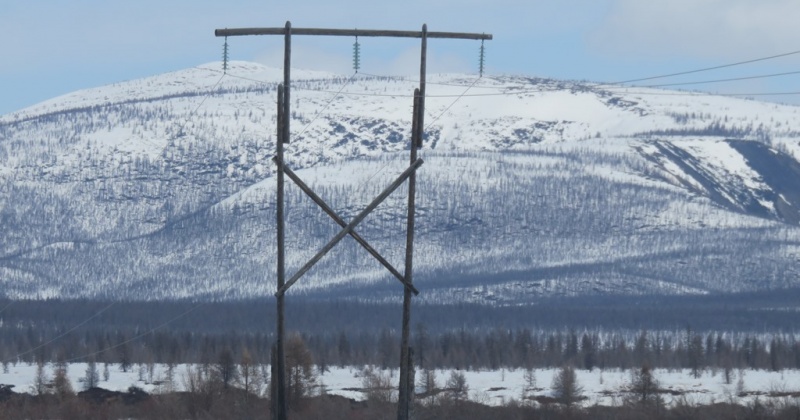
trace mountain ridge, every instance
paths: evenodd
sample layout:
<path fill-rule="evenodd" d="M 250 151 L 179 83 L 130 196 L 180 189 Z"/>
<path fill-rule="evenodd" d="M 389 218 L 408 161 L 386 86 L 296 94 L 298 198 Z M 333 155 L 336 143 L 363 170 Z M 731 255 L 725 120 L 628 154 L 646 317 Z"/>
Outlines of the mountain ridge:
<path fill-rule="evenodd" d="M 800 139 L 798 108 L 708 95 L 513 76 L 430 75 L 424 163 L 419 172 L 416 274 L 423 299 L 517 305 L 556 295 L 609 294 L 697 294 L 796 287 L 800 262 L 797 180 Z M 7 297 L 98 297 L 120 299 L 238 299 L 271 294 L 274 247 L 274 96 L 281 72 L 257 64 L 233 62 L 227 76 L 214 69 L 219 63 L 70 94 L 0 117 L 0 219 L 4 227 L 0 256 L 0 277 Z M 287 147 L 286 162 L 348 221 L 406 166 L 414 81 L 397 77 L 294 71 L 292 141 Z M 353 243 L 345 240 L 289 293 L 311 297 L 330 294 L 377 301 L 397 300 L 397 283 Z M 288 269 L 294 270 L 339 229 L 291 184 L 287 187 Z M 405 224 L 403 187 L 357 229 L 397 266 L 402 266 Z"/>

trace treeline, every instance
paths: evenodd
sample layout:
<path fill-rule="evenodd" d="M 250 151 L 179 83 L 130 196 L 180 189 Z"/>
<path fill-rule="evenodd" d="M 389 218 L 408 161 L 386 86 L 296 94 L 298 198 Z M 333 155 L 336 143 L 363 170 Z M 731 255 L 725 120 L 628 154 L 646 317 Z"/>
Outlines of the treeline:
<path fill-rule="evenodd" d="M 775 370 L 800 368 L 800 341 L 793 335 L 744 335 L 719 333 L 669 332 L 651 332 L 643 331 L 638 334 L 619 332 L 548 332 L 525 329 L 512 331 L 498 329 L 480 332 L 456 331 L 430 336 L 420 324 L 412 339 L 418 366 L 423 368 L 490 369 L 544 368 L 571 365 L 581 369 L 608 368 L 629 369 L 646 365 L 659 368 L 690 369 L 695 373 L 707 369 L 736 369 L 743 368 Z M 384 332 L 376 336 L 360 335 L 351 340 L 342 332 L 338 337 L 311 336 L 305 337 L 318 365 L 324 368 L 328 364 L 345 365 L 373 364 L 386 368 L 394 366 L 399 358 L 399 339 L 396 335 Z"/>
<path fill-rule="evenodd" d="M 796 312 L 758 309 L 759 305 L 786 303 L 767 295 L 749 294 L 717 300 L 698 298 L 681 303 L 677 298 L 626 300 L 614 303 L 606 300 L 564 299 L 527 307 L 494 308 L 477 305 L 419 305 L 414 308 L 413 344 L 419 368 L 501 369 L 551 367 L 569 364 L 579 368 L 628 368 L 646 365 L 659 368 L 724 369 L 744 368 L 777 370 L 800 367 L 800 338 L 790 331 L 798 322 Z M 3 364 L 65 361 L 131 364 L 213 363 L 223 351 L 230 351 L 236 360 L 248 352 L 257 363 L 266 363 L 274 335 L 275 315 L 272 301 L 209 303 L 187 302 L 0 301 L 0 360 Z M 389 368 L 399 363 L 399 306 L 351 302 L 294 301 L 289 306 L 287 329 L 300 333 L 318 366 L 373 365 Z M 739 329 L 719 326 L 718 317 L 736 319 L 735 313 L 746 314 Z M 784 297 L 787 302 L 798 297 L 787 290 Z"/>
<path fill-rule="evenodd" d="M 539 368 L 570 365 L 583 369 L 606 368 L 626 369 L 647 366 L 678 369 L 688 368 L 696 372 L 706 369 L 727 369 L 742 368 L 780 370 L 785 368 L 800 369 L 800 341 L 793 335 L 766 335 L 762 336 L 715 333 L 696 333 L 689 329 L 684 332 L 640 332 L 637 336 L 631 333 L 575 332 L 535 332 L 528 330 L 507 331 L 495 330 L 481 335 L 456 332 L 443 334 L 427 341 L 417 336 L 418 363 L 457 368 L 482 369 L 521 368 Z"/>

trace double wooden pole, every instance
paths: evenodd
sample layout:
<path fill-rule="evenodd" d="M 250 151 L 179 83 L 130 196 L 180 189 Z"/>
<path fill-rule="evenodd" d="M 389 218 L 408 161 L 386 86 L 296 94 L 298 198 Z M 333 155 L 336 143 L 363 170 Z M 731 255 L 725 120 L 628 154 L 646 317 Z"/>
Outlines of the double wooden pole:
<path fill-rule="evenodd" d="M 413 284 L 413 251 L 415 219 L 416 171 L 423 161 L 418 158 L 417 149 L 423 146 L 424 130 L 427 47 L 428 38 L 492 40 L 491 34 L 440 32 L 428 32 L 424 24 L 421 31 L 364 30 L 309 28 L 292 28 L 289 21 L 284 28 L 259 28 L 217 29 L 214 34 L 218 37 L 260 35 L 284 35 L 284 80 L 278 91 L 278 108 L 276 154 L 274 160 L 278 168 L 277 175 L 276 211 L 277 241 L 277 337 L 272 354 L 272 414 L 276 420 L 287 420 L 285 356 L 285 292 L 308 270 L 343 238 L 350 235 L 394 275 L 404 286 L 404 291 L 401 338 L 401 353 L 397 419 L 407 420 L 413 417 L 414 378 L 413 363 L 413 352 L 410 347 L 410 311 L 412 294 L 419 293 Z M 291 45 L 291 35 L 387 37 L 421 38 L 420 85 L 414 92 L 412 131 L 410 146 L 410 166 L 356 217 L 350 223 L 346 223 L 293 172 L 284 163 L 284 144 L 290 141 Z M 285 175 L 287 175 L 343 229 L 287 282 L 285 271 L 285 200 L 284 193 Z M 408 204 L 405 267 L 403 275 L 392 266 L 353 229 L 386 198 L 408 179 Z"/>

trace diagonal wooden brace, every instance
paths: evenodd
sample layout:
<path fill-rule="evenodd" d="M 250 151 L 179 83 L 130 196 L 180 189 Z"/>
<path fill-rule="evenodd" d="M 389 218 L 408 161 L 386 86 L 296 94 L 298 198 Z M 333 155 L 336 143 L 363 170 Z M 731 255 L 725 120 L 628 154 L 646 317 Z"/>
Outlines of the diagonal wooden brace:
<path fill-rule="evenodd" d="M 404 172 L 348 224 L 313 257 L 290 278 L 275 294 L 276 297 L 280 297 L 303 275 L 311 268 L 339 242 L 346 236 L 382 202 L 422 165 L 423 161 L 420 157 L 412 163 Z"/>
<path fill-rule="evenodd" d="M 347 226 L 346 222 L 321 198 L 306 184 L 302 181 L 296 173 L 288 167 L 282 164 L 276 155 L 272 160 L 275 162 L 279 170 L 283 170 L 286 175 L 322 209 L 327 214 L 339 225 L 343 228 Z M 420 292 L 411 284 L 407 282 L 403 275 L 397 270 L 362 237 L 354 230 L 350 230 L 349 235 L 355 240 L 401 282 L 407 288 L 417 296 Z"/>

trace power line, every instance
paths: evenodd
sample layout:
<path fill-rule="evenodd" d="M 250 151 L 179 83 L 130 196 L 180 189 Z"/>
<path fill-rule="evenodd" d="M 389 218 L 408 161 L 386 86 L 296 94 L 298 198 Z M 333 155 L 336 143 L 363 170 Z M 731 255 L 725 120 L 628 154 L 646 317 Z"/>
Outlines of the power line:
<path fill-rule="evenodd" d="M 635 95 L 658 96 L 711 96 L 734 97 L 776 96 L 783 96 L 800 95 L 800 91 L 772 92 L 762 92 L 740 93 L 724 93 L 702 92 L 697 91 L 693 92 L 668 91 L 662 92 L 638 92 L 634 91 L 625 93 Z M 640 87 L 632 86 L 628 89 L 635 89 Z"/>
<path fill-rule="evenodd" d="M 319 110 L 309 123 L 305 125 L 303 129 L 298 134 L 294 135 L 298 137 L 301 135 L 315 122 L 322 113 L 328 109 L 328 108 L 333 102 L 350 83 L 355 77 L 357 73 L 356 72 L 344 83 L 340 89 L 325 105 L 321 110 Z"/>
<path fill-rule="evenodd" d="M 300 90 L 341 95 L 373 97 L 408 98 L 413 98 L 413 95 L 402 93 L 393 94 L 389 93 L 347 92 L 343 92 L 343 88 L 336 91 L 328 89 L 321 89 L 305 87 L 295 85 L 292 87 L 296 90 Z M 519 90 L 511 92 L 493 92 L 486 94 L 474 94 L 470 95 L 456 94 L 426 95 L 426 98 L 456 98 L 466 96 L 494 96 L 515 95 L 521 93 L 531 93 L 555 91 L 570 90 L 570 88 L 564 87 L 556 87 L 554 88 L 535 88 Z M 495 90 L 508 89 L 514 86 L 519 87 L 526 85 L 518 82 L 513 85 L 493 86 L 476 86 L 475 82 L 468 84 L 425 81 L 427 85 L 432 85 L 454 87 L 470 88 L 470 90 L 480 89 Z M 368 76 L 359 80 L 372 80 L 384 78 L 410 83 L 420 83 L 416 80 L 402 76 L 383 75 L 360 72 L 357 75 Z M 242 76 L 232 74 L 228 74 L 228 76 L 265 85 L 274 85 L 278 83 L 268 82 Z M 642 85 L 641 87 L 654 87 L 667 86 L 669 85 Z M 674 85 L 682 85 L 696 83 L 707 83 L 705 82 L 688 82 L 686 83 L 678 83 Z M 750 78 L 768 77 L 777 76 L 776 75 L 765 75 L 761 76 L 754 76 Z M 617 88 L 626 89 L 631 88 L 628 86 L 620 86 Z M 613 89 L 618 87 L 611 86 L 603 89 Z M 211 71 L 217 71 L 212 69 L 207 69 Z M 796 74 L 794 72 L 785 74 Z M 430 112 L 429 115 L 433 116 Z"/>
<path fill-rule="evenodd" d="M 199 104 L 186 116 L 183 122 L 179 127 L 178 134 L 182 133 L 184 129 L 188 124 L 190 120 L 197 112 L 202 106 L 208 98 L 222 81 L 227 74 L 223 73 L 216 83 L 209 88 L 203 96 L 203 98 Z M 142 140 L 148 143 L 155 148 L 160 147 L 153 141 L 142 136 Z M 172 137 L 173 138 L 177 137 L 174 134 Z"/>
<path fill-rule="evenodd" d="M 608 86 L 614 84 L 622 84 L 671 77 L 679 75 L 690 74 L 735 66 L 793 55 L 800 54 L 800 50 L 791 52 L 721 65 L 686 71 L 614 82 L 600 83 L 595 86 Z M 790 72 L 725 79 L 720 79 L 679 83 L 644 85 L 640 87 L 662 87 L 723 82 L 775 77 L 800 73 L 800 71 Z M 488 94 L 474 94 L 465 96 L 495 96 L 512 95 L 522 93 L 532 93 L 548 91 L 568 90 L 570 88 L 551 88 L 549 89 L 528 89 L 523 91 L 509 92 L 496 92 Z M 354 96 L 399 97 L 410 97 L 414 95 L 369 93 L 361 92 L 344 92 L 343 94 Z M 400 76 L 383 75 L 359 72 L 359 74 L 375 78 L 386 78 L 413 83 L 415 80 Z M 426 81 L 430 85 L 462 87 L 468 86 L 464 84 Z M 477 86 L 473 85 L 472 89 L 502 89 L 508 86 Z M 302 90 L 310 90 L 328 93 L 335 93 L 329 90 L 297 87 Z M 426 95 L 430 98 L 443 97 L 457 97 L 462 95 Z M 246 80 L 262 83 L 266 82 L 240 76 L 233 76 Z M 759 95 L 779 95 L 788 93 L 759 93 Z M 741 94 L 730 94 L 736 96 Z"/>
<path fill-rule="evenodd" d="M 575 90 L 576 86 L 569 87 L 558 87 L 546 88 L 526 89 L 504 92 L 461 94 L 426 95 L 426 98 L 450 98 L 473 97 L 514 96 L 525 94 L 551 92 L 568 91 Z M 744 93 L 724 93 L 698 92 L 694 95 L 738 96 L 767 96 L 790 95 L 797 94 L 794 92 L 766 92 Z M 342 95 L 405 98 L 413 97 L 413 95 L 403 94 L 386 94 L 362 92 L 343 92 Z M 675 96 L 685 96 L 691 94 L 687 92 L 635 92 L 640 95 Z M 604 87 L 601 89 L 610 90 L 620 90 L 640 88 L 647 88 L 650 86 L 620 86 L 616 87 Z M 334 91 L 306 88 L 301 90 L 329 93 L 334 93 Z M 585 86 L 597 88 L 604 85 Z"/>
<path fill-rule="evenodd" d="M 613 91 L 625 90 L 629 94 L 643 96 L 711 96 L 734 97 L 756 97 L 789 96 L 800 95 L 800 91 L 727 93 L 709 92 L 661 91 L 628 91 L 629 89 L 662 87 L 663 85 L 629 86 L 613 86 L 601 84 L 587 85 L 590 88 L 596 88 Z M 549 86 L 526 89 L 520 89 L 508 90 L 509 86 L 488 87 L 476 86 L 474 81 L 472 85 L 437 83 L 446 86 L 467 86 L 468 90 L 480 88 L 489 89 L 507 89 L 502 92 L 471 93 L 463 92 L 459 94 L 428 94 L 425 98 L 455 98 L 454 103 L 465 97 L 489 97 L 512 96 L 540 93 L 566 91 L 570 91 L 580 87 L 576 85 L 566 86 Z M 413 98 L 413 95 L 401 93 L 345 92 L 344 87 L 337 90 L 320 89 L 298 86 L 294 86 L 295 90 L 334 94 L 334 97 L 343 96 L 402 98 Z M 675 85 L 708 83 L 774 77 L 781 75 L 800 74 L 800 71 L 764 75 L 748 76 L 740 78 L 724 79 L 690 82 Z M 264 84 L 269 82 L 228 74 L 229 76 Z M 373 77 L 394 77 L 361 73 L 359 74 Z M 433 113 L 426 109 L 428 114 L 433 118 Z M 435 117 L 434 122 L 440 118 L 443 114 Z M 428 123 L 426 129 L 430 129 L 431 123 Z M 401 80 L 408 81 L 412 80 L 399 78 Z M 428 84 L 438 84 L 433 81 Z"/>
<path fill-rule="evenodd" d="M 46 342 L 24 352 L 19 353 L 15 356 L 9 359 L 4 360 L 3 363 L 6 363 L 15 360 L 24 355 L 29 354 L 44 347 L 49 345 L 62 338 L 79 328 L 109 309 L 117 303 L 113 302 L 108 305 L 87 319 L 71 328 L 63 333 Z"/>
<path fill-rule="evenodd" d="M 375 79 L 386 78 L 411 83 L 418 84 L 419 80 L 412 79 L 402 76 L 380 75 L 360 72 L 362 73 L 358 73 L 362 75 L 368 76 Z M 450 86 L 453 87 L 466 87 L 471 85 L 466 84 L 435 82 L 426 80 L 426 84 L 429 85 Z M 501 88 L 496 86 L 476 86 L 475 87 L 473 83 L 473 89 L 496 89 Z"/>
<path fill-rule="evenodd" d="M 448 111 L 455 105 L 455 103 L 465 96 L 465 94 L 481 79 L 480 77 L 475 79 L 473 83 L 467 87 L 465 91 L 460 95 L 452 102 L 438 115 L 433 118 L 433 120 L 428 123 L 424 130 L 425 131 L 429 130 L 437 120 L 438 120 Z M 390 164 L 387 162 L 374 173 L 365 181 L 361 185 L 363 186 L 384 170 Z M 415 147 L 412 143 L 411 147 Z"/>
<path fill-rule="evenodd" d="M 467 92 L 482 78 L 478 77 L 480 78 L 476 78 L 474 82 L 463 91 L 461 95 L 460 95 L 452 102 L 437 116 L 433 120 L 429 122 L 425 129 L 426 130 L 430 129 L 436 121 L 437 121 L 448 111 L 461 99 L 466 96 Z"/>
<path fill-rule="evenodd" d="M 14 300 L 10 300 L 8 304 L 7 304 L 1 309 L 0 310 L 0 314 L 1 314 L 15 302 Z"/>
<path fill-rule="evenodd" d="M 190 121 L 190 118 L 195 115 L 202 106 L 211 94 L 227 75 L 226 73 L 223 73 L 221 77 L 217 81 L 206 93 L 200 103 L 196 106 L 194 110 L 188 114 L 184 122 L 180 127 L 178 134 L 182 133 L 184 128 L 187 126 Z"/>
<path fill-rule="evenodd" d="M 777 77 L 791 75 L 800 74 L 800 71 L 792 71 L 790 72 L 776 73 L 772 74 L 738 77 L 734 78 L 720 79 L 709 80 L 689 82 L 682 82 L 648 85 L 643 85 L 640 87 L 660 87 L 677 86 L 688 85 L 705 84 L 727 82 L 747 80 L 767 78 Z"/>
<path fill-rule="evenodd" d="M 789 92 L 767 92 L 745 93 L 730 93 L 714 94 L 721 96 L 781 96 L 800 95 L 800 91 L 791 91 Z"/>
<path fill-rule="evenodd" d="M 611 84 L 625 84 L 643 81 L 652 80 L 702 72 L 737 66 L 746 64 L 780 58 L 792 55 L 800 54 L 800 50 L 764 57 L 742 61 L 732 63 L 709 67 L 686 71 L 654 76 L 639 78 L 609 83 L 605 83 L 602 85 Z"/>
<path fill-rule="evenodd" d="M 652 80 L 708 71 L 800 54 L 800 50 L 780 54 L 716 66 L 667 74 L 627 80 L 611 83 L 599 83 L 591 87 L 614 90 L 640 87 L 651 88 L 686 85 L 716 83 L 776 77 L 796 74 L 800 74 L 800 71 L 739 77 L 735 78 L 660 84 L 637 86 L 611 86 L 641 81 Z M 504 91 L 480 93 L 442 94 L 427 94 L 426 98 L 456 98 L 456 101 L 464 97 L 514 96 L 524 94 L 573 90 L 576 86 L 562 86 L 540 87 L 525 89 L 508 90 L 510 86 L 476 86 L 475 81 L 470 85 L 436 82 L 426 82 L 427 84 L 460 87 L 467 86 L 467 90 L 478 89 L 491 89 L 495 90 L 504 89 Z M 654 92 L 630 92 L 631 94 L 659 96 L 684 96 L 711 95 L 735 97 L 746 96 L 779 96 L 798 95 L 798 92 L 752 92 L 748 93 Z M 336 98 L 341 95 L 367 97 L 412 98 L 414 95 L 399 93 L 355 92 L 345 92 L 343 87 L 337 91 L 307 87 L 295 86 L 296 90 L 310 91 L 334 94 Z M 398 76 L 391 76 L 366 73 L 358 73 L 373 78 L 388 78 L 408 82 L 414 82 L 414 80 Z M 269 83 L 242 76 L 232 75 L 230 76 L 259 83 L 267 84 Z M 519 83 L 515 86 L 524 86 Z"/>
<path fill-rule="evenodd" d="M 569 88 L 554 88 L 552 89 L 528 89 L 509 92 L 494 92 L 490 93 L 460 94 L 426 94 L 426 98 L 455 98 L 470 97 L 493 96 L 512 96 L 527 93 L 533 93 L 553 91 L 570 90 Z M 342 95 L 354 96 L 377 97 L 402 98 L 414 98 L 413 94 L 409 94 L 399 93 L 395 94 L 383 93 L 357 92 L 341 92 Z M 314 91 L 324 93 L 336 93 L 335 91 L 322 89 L 307 88 L 295 87 L 296 90 Z M 470 87 L 466 85 L 459 85 L 462 86 Z"/>
<path fill-rule="evenodd" d="M 715 70 L 775 59 L 793 55 L 800 54 L 799 50 L 774 55 L 703 68 L 671 73 L 612 82 L 599 83 L 594 87 L 602 87 L 627 84 L 644 81 L 660 79 Z M 767 75 L 749 76 L 738 78 L 663 84 L 649 85 L 641 87 L 660 87 L 699 84 L 713 83 L 774 77 L 800 73 L 800 71 Z M 570 89 L 561 87 L 548 89 L 529 89 L 512 92 L 496 92 L 480 94 L 460 95 L 426 95 L 427 98 L 445 98 L 449 97 L 458 98 L 468 96 L 508 96 L 526 93 L 534 93 L 552 91 L 568 90 Z M 343 88 L 337 92 L 321 89 L 294 87 L 299 90 L 303 90 L 354 96 L 389 97 L 393 98 L 400 97 L 413 97 L 413 95 L 401 94 L 389 94 L 362 92 L 343 92 Z M 761 92 L 754 94 L 718 94 L 732 96 L 770 96 L 794 94 L 785 92 L 779 93 Z M 415 82 L 404 77 L 380 75 L 365 73 L 359 73 L 363 75 L 378 78 L 388 78 L 410 82 Z M 466 85 L 436 82 L 425 82 L 432 85 L 455 86 L 461 87 Z M 481 89 L 501 89 L 505 87 L 475 86 L 473 82 L 472 88 Z M 241 76 L 233 76 L 241 79 L 253 81 L 259 83 L 268 83 L 261 81 Z"/>
<path fill-rule="evenodd" d="M 65 360 L 63 362 L 73 362 L 95 356 L 103 353 L 107 351 L 112 350 L 139 339 L 156 331 L 187 315 L 207 303 L 201 302 L 186 311 L 159 325 L 143 333 L 137 335 L 129 339 L 97 351 L 95 352 Z"/>
<path fill-rule="evenodd" d="M 227 73 L 227 76 L 240 79 L 257 83 L 264 85 L 276 85 L 279 83 L 275 82 L 269 82 L 238 75 L 230 74 L 232 73 Z M 218 70 L 210 69 L 205 69 L 214 72 L 219 72 Z"/>
<path fill-rule="evenodd" d="M 428 94 L 425 98 L 451 98 L 474 97 L 513 96 L 523 94 L 564 91 L 574 90 L 576 86 L 563 86 L 541 87 L 526 89 L 520 89 L 508 91 L 509 86 L 499 86 L 495 87 L 483 86 L 477 86 L 473 86 L 469 89 L 506 89 L 506 91 L 499 92 L 448 94 Z M 713 83 L 742 80 L 776 77 L 795 74 L 800 74 L 800 70 L 791 72 L 741 77 L 740 78 L 720 79 L 669 84 L 660 84 L 636 86 L 614 86 L 602 83 L 587 86 L 609 90 L 622 90 L 634 88 L 651 88 L 697 84 Z M 770 96 L 795 95 L 795 92 L 765 92 L 743 93 L 722 93 L 700 92 L 696 93 L 680 92 L 635 92 L 641 95 L 670 96 L 677 96 L 700 95 L 704 94 L 722 96 Z M 369 97 L 406 98 L 414 98 L 411 94 L 400 93 L 346 92 L 341 89 L 337 91 L 326 89 L 320 89 L 298 86 L 294 86 L 295 90 L 308 91 L 338 95 Z M 467 87 L 471 85 L 428 82 L 428 84 L 459 87 Z M 264 84 L 270 83 L 241 76 L 231 75 L 229 72 L 229 76 Z M 410 82 L 414 80 L 391 76 L 382 76 L 359 73 L 373 77 L 387 77 Z"/>

